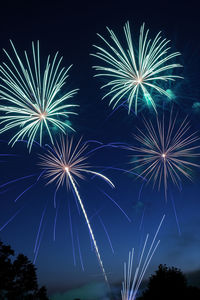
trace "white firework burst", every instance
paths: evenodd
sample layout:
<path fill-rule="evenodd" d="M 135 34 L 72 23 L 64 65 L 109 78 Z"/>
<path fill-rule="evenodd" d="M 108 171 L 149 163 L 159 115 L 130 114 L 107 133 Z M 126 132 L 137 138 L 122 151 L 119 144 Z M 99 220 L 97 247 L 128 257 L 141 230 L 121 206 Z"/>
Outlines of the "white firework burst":
<path fill-rule="evenodd" d="M 67 102 L 77 93 L 78 89 L 75 89 L 61 95 L 60 93 L 68 76 L 68 72 L 72 65 L 66 69 L 60 67 L 62 58 L 58 58 L 58 51 L 55 55 L 51 62 L 49 54 L 44 71 L 41 73 L 39 40 L 36 47 L 32 41 L 32 63 L 29 59 L 25 50 L 25 62 L 23 64 L 11 40 L 11 44 L 15 55 L 14 61 L 5 49 L 4 51 L 9 59 L 10 64 L 4 63 L 0 66 L 0 71 L 2 83 L 0 86 L 0 112 L 4 112 L 0 117 L 0 124 L 3 125 L 0 129 L 0 134 L 14 128 L 18 130 L 12 137 L 9 142 L 13 145 L 19 140 L 27 139 L 27 146 L 30 152 L 33 143 L 38 133 L 40 145 L 42 145 L 42 140 L 45 128 L 52 143 L 54 142 L 51 130 L 52 125 L 64 133 L 67 129 L 72 128 L 67 121 L 69 114 L 76 114 L 73 110 L 76 105 Z"/>
<path fill-rule="evenodd" d="M 96 76 L 104 76 L 110 79 L 102 88 L 106 88 L 110 89 L 103 98 L 111 95 L 110 105 L 113 104 L 113 108 L 117 107 L 120 103 L 125 101 L 128 105 L 129 113 L 133 104 L 134 104 L 135 113 L 137 113 L 138 107 L 138 100 L 142 98 L 146 103 L 150 103 L 156 112 L 156 102 L 152 95 L 152 91 L 157 92 L 169 98 L 169 93 L 162 88 L 162 81 L 173 81 L 177 78 L 182 78 L 182 76 L 170 74 L 174 68 L 182 67 L 180 64 L 168 62 L 180 55 L 180 52 L 174 52 L 169 54 L 170 47 L 168 46 L 169 40 L 161 38 L 161 33 L 160 31 L 152 41 L 148 36 L 149 30 L 144 30 L 144 24 L 141 26 L 139 40 L 138 48 L 134 48 L 129 23 L 128 21 L 124 27 L 124 31 L 128 49 L 123 49 L 122 45 L 113 31 L 107 28 L 113 43 L 113 45 L 100 35 L 98 35 L 105 43 L 107 50 L 99 46 L 93 45 L 98 51 L 92 55 L 98 58 L 106 64 L 99 66 L 93 66 L 93 68 L 99 72 Z"/>

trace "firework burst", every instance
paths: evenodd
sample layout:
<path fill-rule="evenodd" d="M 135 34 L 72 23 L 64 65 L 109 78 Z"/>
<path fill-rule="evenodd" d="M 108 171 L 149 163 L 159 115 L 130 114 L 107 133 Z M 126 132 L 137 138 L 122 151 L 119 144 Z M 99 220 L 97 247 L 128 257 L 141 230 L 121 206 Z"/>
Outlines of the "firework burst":
<path fill-rule="evenodd" d="M 165 126 L 165 118 L 163 113 L 162 121 L 157 118 L 157 125 L 155 128 L 151 121 L 144 120 L 145 131 L 138 128 L 139 134 L 135 135 L 136 140 L 140 143 L 140 147 L 134 147 L 130 148 L 136 153 L 136 160 L 132 163 L 137 163 L 134 169 L 142 168 L 141 175 L 148 179 L 147 182 L 153 181 L 153 188 L 157 182 L 158 184 L 158 189 L 160 189 L 161 183 L 164 183 L 165 196 L 167 199 L 167 188 L 169 179 L 176 185 L 180 187 L 181 177 L 185 177 L 192 180 L 191 173 L 193 167 L 199 167 L 199 165 L 190 161 L 190 160 L 199 156 L 200 154 L 195 152 L 200 146 L 196 144 L 200 139 L 196 132 L 189 134 L 190 124 L 186 117 L 179 126 L 177 123 L 177 113 L 174 117 L 171 109 L 168 124 L 168 126 Z"/>
<path fill-rule="evenodd" d="M 114 187 L 113 183 L 105 176 L 101 173 L 90 170 L 90 167 L 87 163 L 87 156 L 86 151 L 87 145 L 85 144 L 81 145 L 81 139 L 74 145 L 72 137 L 70 141 L 67 137 L 66 142 L 63 138 L 60 144 L 56 143 L 56 147 L 55 145 L 52 150 L 51 148 L 46 155 L 41 155 L 41 160 L 40 165 L 44 168 L 45 172 L 45 177 L 49 178 L 48 184 L 49 183 L 56 181 L 57 189 L 62 185 L 66 184 L 68 188 L 72 188 L 75 193 L 80 205 L 88 227 L 94 245 L 98 260 L 104 275 L 106 282 L 108 282 L 107 277 L 98 248 L 91 225 L 77 187 L 77 178 L 84 179 L 84 174 L 89 173 L 101 178 L 113 187 Z"/>
<path fill-rule="evenodd" d="M 43 74 L 41 71 L 39 43 L 38 41 L 36 46 L 32 43 L 33 66 L 25 50 L 25 65 L 21 60 L 12 42 L 11 43 L 15 56 L 16 63 L 5 49 L 4 51 L 9 59 L 10 64 L 3 63 L 0 67 L 1 79 L 3 83 L 0 86 L 0 102 L 1 100 L 0 111 L 5 114 L 0 116 L 2 128 L 0 130 L 0 134 L 14 128 L 18 129 L 17 133 L 8 141 L 13 145 L 19 140 L 23 140 L 25 137 L 28 141 L 27 146 L 30 152 L 35 138 L 39 135 L 39 141 L 41 146 L 45 128 L 53 144 L 52 129 L 53 125 L 65 134 L 66 129 L 72 129 L 67 119 L 70 114 L 77 114 L 72 110 L 76 105 L 68 103 L 68 100 L 74 96 L 77 92 L 77 88 L 62 95 L 58 95 L 63 87 L 68 76 L 68 72 L 71 67 L 70 65 L 68 69 L 60 68 L 62 57 L 58 59 L 58 51 L 54 56 L 51 63 L 49 54 Z"/>
<path fill-rule="evenodd" d="M 170 98 L 170 94 L 161 87 L 161 82 L 173 81 L 177 78 L 183 78 L 179 76 L 168 73 L 175 68 L 182 66 L 179 64 L 168 62 L 180 55 L 179 51 L 168 54 L 170 49 L 168 46 L 169 40 L 161 37 L 160 31 L 153 40 L 149 39 L 148 35 L 149 31 L 144 29 L 144 23 L 141 27 L 140 32 L 138 49 L 135 49 L 133 45 L 129 22 L 127 22 L 124 27 L 124 31 L 128 48 L 127 50 L 123 49 L 122 45 L 112 30 L 107 28 L 113 42 L 113 46 L 104 38 L 98 34 L 98 35 L 105 43 L 108 49 L 108 50 L 95 45 L 94 46 L 98 51 L 92 55 L 103 61 L 106 64 L 102 66 L 93 66 L 94 69 L 100 72 L 100 73 L 94 76 L 105 76 L 112 79 L 101 88 L 108 88 L 111 90 L 103 97 L 112 96 L 109 104 L 113 104 L 113 108 L 117 107 L 122 102 L 127 101 L 129 113 L 134 103 L 135 114 L 137 113 L 138 107 L 138 101 L 141 100 L 147 104 L 151 104 L 156 112 L 156 103 L 151 94 L 151 89 L 169 98 Z"/>

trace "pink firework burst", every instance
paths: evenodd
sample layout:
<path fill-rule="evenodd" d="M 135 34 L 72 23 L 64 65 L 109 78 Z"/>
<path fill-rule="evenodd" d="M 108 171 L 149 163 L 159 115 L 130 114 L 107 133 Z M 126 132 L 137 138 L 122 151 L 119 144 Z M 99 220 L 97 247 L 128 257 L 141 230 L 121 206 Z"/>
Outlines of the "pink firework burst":
<path fill-rule="evenodd" d="M 200 156 L 200 153 L 195 152 L 200 146 L 196 144 L 200 139 L 196 132 L 189 133 L 191 127 L 187 115 L 180 125 L 177 121 L 178 113 L 174 117 L 172 109 L 169 117 L 169 121 L 166 120 L 164 114 L 160 120 L 158 116 L 157 118 L 156 126 L 149 120 L 144 119 L 144 130 L 138 129 L 139 133 L 135 135 L 135 139 L 140 143 L 140 147 L 131 147 L 131 150 L 135 152 L 136 160 L 132 163 L 137 164 L 133 169 L 142 169 L 140 175 L 147 177 L 147 182 L 153 181 L 153 188 L 158 182 L 158 191 L 160 188 L 162 183 L 164 184 L 165 196 L 167 200 L 167 193 L 168 181 L 170 180 L 179 187 L 182 177 L 185 177 L 192 180 L 191 172 L 193 167 L 200 167 L 199 165 L 190 160 Z"/>

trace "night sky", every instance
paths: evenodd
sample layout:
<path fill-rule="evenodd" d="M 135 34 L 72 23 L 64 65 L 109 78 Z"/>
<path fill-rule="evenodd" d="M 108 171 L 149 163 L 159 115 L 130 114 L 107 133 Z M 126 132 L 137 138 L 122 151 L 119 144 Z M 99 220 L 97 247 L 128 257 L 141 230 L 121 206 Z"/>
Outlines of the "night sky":
<path fill-rule="evenodd" d="M 22 58 L 24 49 L 31 55 L 31 42 L 40 40 L 41 62 L 45 63 L 48 54 L 54 55 L 58 50 L 63 59 L 62 66 L 66 67 L 73 64 L 63 90 L 80 89 L 72 101 L 81 106 L 77 108 L 78 115 L 70 118 L 71 123 L 76 131 L 75 136 L 76 141 L 83 135 L 83 140 L 97 140 L 107 144 L 113 142 L 127 143 L 131 145 L 135 143 L 133 133 L 136 133 L 136 127 L 142 128 L 141 115 L 145 116 L 155 122 L 155 113 L 145 108 L 136 118 L 134 113 L 129 114 L 125 108 L 121 108 L 111 115 L 112 109 L 108 104 L 109 97 L 101 101 L 105 91 L 99 89 L 105 82 L 103 78 L 94 78 L 95 72 L 92 68 L 98 61 L 89 54 L 96 52 L 92 44 L 103 46 L 102 42 L 95 33 L 99 33 L 109 39 L 106 26 L 114 30 L 118 37 L 124 39 L 123 26 L 129 20 L 134 41 L 138 41 L 139 30 L 143 21 L 150 30 L 150 37 L 154 38 L 158 32 L 162 30 L 162 36 L 171 40 L 172 51 L 180 51 L 182 55 L 176 60 L 185 67 L 178 71 L 184 80 L 177 80 L 172 87 L 176 97 L 173 109 L 179 112 L 180 120 L 188 115 L 191 125 L 191 131 L 200 131 L 199 119 L 200 111 L 195 103 L 200 102 L 200 89 L 199 85 L 200 71 L 200 32 L 199 9 L 190 2 L 168 1 L 157 3 L 150 1 L 142 2 L 125 0 L 118 3 L 114 1 L 83 2 L 71 1 L 30 1 L 26 3 L 10 1 L 1 5 L 0 29 L 1 27 L 0 45 L 13 55 L 9 39 L 11 39 Z M 128 251 L 135 247 L 138 255 L 148 232 L 152 238 L 163 215 L 167 214 L 159 234 L 160 244 L 146 274 L 145 279 L 154 272 L 160 263 L 178 267 L 186 273 L 195 272 L 200 275 L 200 213 L 199 185 L 200 175 L 199 170 L 193 169 L 193 183 L 183 178 L 181 191 L 169 183 L 167 202 L 163 190 L 152 189 L 152 185 L 143 185 L 143 181 L 135 176 L 119 170 L 107 169 L 103 173 L 110 178 L 116 186 L 114 190 L 101 180 L 87 176 L 85 181 L 79 181 L 79 191 L 85 205 L 99 248 L 110 285 L 121 282 L 123 275 L 123 263 L 128 257 Z M 13 216 L 18 213 L 0 233 L 0 237 L 3 242 L 10 244 L 17 254 L 21 252 L 28 256 L 31 261 L 34 257 L 34 248 L 41 217 L 46 206 L 46 211 L 43 221 L 41 242 L 36 262 L 38 273 L 39 283 L 46 285 L 49 295 L 68 293 L 67 299 L 78 297 L 89 299 L 103 298 L 105 288 L 103 278 L 90 238 L 87 226 L 82 214 L 78 210 L 72 194 L 64 187 L 58 190 L 57 199 L 60 206 L 56 230 L 56 240 L 53 239 L 55 210 L 53 204 L 55 184 L 46 185 L 46 180 L 42 178 L 16 202 L 13 201 L 26 189 L 36 181 L 36 177 L 31 177 L 0 189 L 0 228 Z M 1 134 L 0 153 L 15 154 L 13 157 L 0 157 L 0 184 L 25 176 L 42 172 L 38 164 L 38 156 L 43 150 L 34 146 L 30 155 L 25 143 L 18 143 L 12 148 L 6 144 L 11 133 Z M 97 151 L 89 158 L 89 163 L 98 171 L 102 171 L 106 165 L 127 170 L 131 169 L 131 151 L 107 147 Z M 131 223 L 122 212 L 105 194 L 105 193 L 114 199 L 129 217 Z M 0 62 L 7 61 L 5 53 L 0 50 Z M 70 230 L 73 230 L 75 255 L 74 257 Z M 171 107 L 170 103 L 166 108 L 168 114 Z M 106 232 L 107 232 L 112 244 L 111 248 Z M 57 296 L 52 299 L 63 299 Z"/>

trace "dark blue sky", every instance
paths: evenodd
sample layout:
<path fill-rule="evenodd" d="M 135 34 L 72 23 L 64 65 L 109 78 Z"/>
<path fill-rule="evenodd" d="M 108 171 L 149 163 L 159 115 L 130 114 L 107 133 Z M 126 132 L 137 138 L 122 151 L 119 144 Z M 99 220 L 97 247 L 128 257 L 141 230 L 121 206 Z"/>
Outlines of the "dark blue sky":
<path fill-rule="evenodd" d="M 132 34 L 137 42 L 140 25 L 145 22 L 152 38 L 161 30 L 165 37 L 171 40 L 172 49 L 182 53 L 180 61 L 184 66 L 182 73 L 185 79 L 174 86 L 177 102 L 175 109 L 180 110 L 180 118 L 188 113 L 194 131 L 200 129 L 198 112 L 192 108 L 193 102 L 199 102 L 200 93 L 199 84 L 200 22 L 197 7 L 190 2 L 181 3 L 174 1 L 138 3 L 134 1 L 115 1 L 83 3 L 63 1 L 52 2 L 48 1 L 31 1 L 27 4 L 11 1 L 7 4 L 3 4 L 1 8 L 0 28 L 1 28 L 0 45 L 11 53 L 10 38 L 22 55 L 25 48 L 30 54 L 32 41 L 40 40 L 41 61 L 46 59 L 48 53 L 53 54 L 58 50 L 64 56 L 63 66 L 73 65 L 65 89 L 81 88 L 74 100 L 81 107 L 77 109 L 79 114 L 71 119 L 78 139 L 83 134 L 84 140 L 96 139 L 105 143 L 114 142 L 133 143 L 136 126 L 142 126 L 141 120 L 121 109 L 106 120 L 112 110 L 108 105 L 108 100 L 101 101 L 103 93 L 100 89 L 103 80 L 93 78 L 94 72 L 91 68 L 97 61 L 88 54 L 94 52 L 92 44 L 101 44 L 96 32 L 108 37 L 106 27 L 113 29 L 117 36 L 123 37 L 123 26 L 126 21 L 130 21 Z M 139 250 L 147 232 L 153 235 L 164 213 L 166 218 L 159 235 L 161 242 L 147 273 L 147 277 L 162 263 L 175 266 L 186 272 L 200 270 L 200 229 L 199 173 L 195 171 L 193 175 L 194 182 L 183 181 L 182 192 L 170 185 L 169 190 L 170 195 L 166 204 L 162 191 L 152 190 L 151 185 L 143 187 L 140 199 L 138 197 L 142 182 L 133 176 L 119 171 L 109 170 L 105 173 L 116 184 L 116 189 L 112 190 L 105 184 L 96 179 L 80 182 L 79 190 L 90 217 L 97 213 L 91 221 L 105 267 L 111 283 L 122 280 L 123 263 L 127 258 L 129 250 L 133 247 Z M 80 285 L 103 280 L 94 251 L 92 251 L 88 230 L 83 217 L 78 212 L 72 195 L 63 187 L 56 195 L 61 207 L 59 214 L 55 242 L 53 240 L 53 228 L 55 212 L 53 202 L 54 185 L 46 186 L 44 178 L 14 204 L 14 200 L 21 192 L 33 183 L 31 178 L 9 186 L 9 190 L 3 189 L 0 195 L 0 227 L 20 208 L 25 207 L 0 234 L 1 240 L 12 245 L 17 253 L 22 252 L 33 260 L 33 250 L 39 224 L 44 207 L 48 202 L 44 222 L 44 232 L 36 263 L 40 283 L 46 285 L 50 293 L 61 292 Z M 3 159 L 0 163 L 0 184 L 19 177 L 39 172 L 38 162 L 38 148 L 34 148 L 30 156 L 24 144 L 17 145 L 12 150 L 1 142 L 1 153 L 13 153 L 19 156 Z M 91 158 L 91 164 L 98 166 L 118 166 L 125 169 L 130 169 L 130 152 L 114 149 L 105 149 L 96 153 Z M 76 266 L 74 266 L 68 208 L 70 202 L 71 216 L 75 242 Z M 103 190 L 115 199 L 132 220 L 130 224 L 118 208 L 100 191 Z M 105 225 L 111 239 L 114 250 L 113 254 L 101 222 L 101 219 Z M 174 199 L 180 227 L 179 233 L 171 198 Z M 79 253 L 79 243 L 85 272 L 82 271 Z M 0 51 L 0 62 L 6 60 L 5 54 Z M 144 111 L 147 117 L 154 119 L 150 112 Z M 0 137 L 5 140 L 10 136 L 8 134 Z"/>

